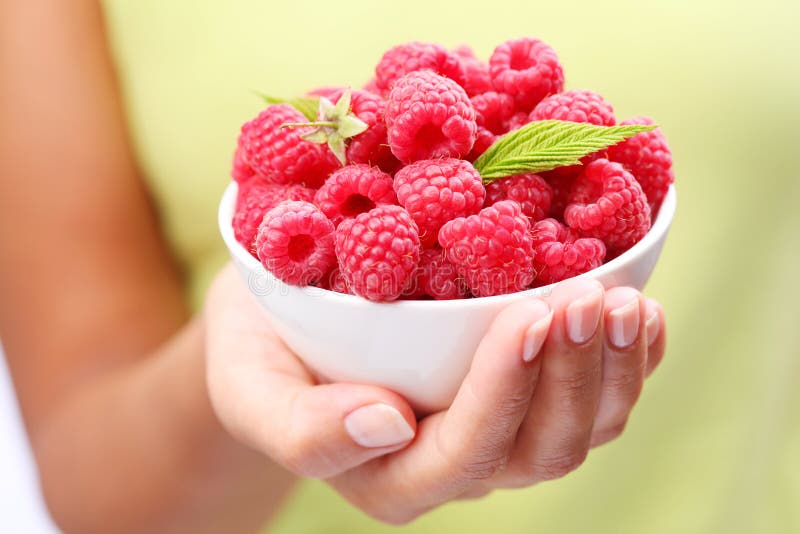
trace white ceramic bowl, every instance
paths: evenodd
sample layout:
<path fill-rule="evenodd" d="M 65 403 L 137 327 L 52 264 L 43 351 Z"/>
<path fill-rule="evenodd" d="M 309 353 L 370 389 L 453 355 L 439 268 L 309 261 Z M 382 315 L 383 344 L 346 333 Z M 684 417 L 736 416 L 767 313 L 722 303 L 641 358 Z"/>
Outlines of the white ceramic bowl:
<path fill-rule="evenodd" d="M 274 277 L 235 240 L 231 225 L 237 190 L 236 183 L 231 183 L 224 193 L 219 210 L 219 223 L 222 236 L 240 273 L 259 302 L 271 315 L 275 329 L 290 348 L 323 380 L 368 383 L 384 386 L 401 394 L 420 412 L 430 412 L 447 408 L 468 370 L 475 349 L 494 317 L 510 303 L 527 297 L 547 294 L 554 286 L 547 286 L 507 295 L 453 301 L 400 301 L 389 303 L 375 303 L 359 297 L 337 293 L 317 288 L 288 286 Z M 661 251 L 676 208 L 676 194 L 673 186 L 664 200 L 658 216 L 648 234 L 637 244 L 620 256 L 583 276 L 597 279 L 607 287 L 624 285 L 642 289 L 652 272 Z"/>

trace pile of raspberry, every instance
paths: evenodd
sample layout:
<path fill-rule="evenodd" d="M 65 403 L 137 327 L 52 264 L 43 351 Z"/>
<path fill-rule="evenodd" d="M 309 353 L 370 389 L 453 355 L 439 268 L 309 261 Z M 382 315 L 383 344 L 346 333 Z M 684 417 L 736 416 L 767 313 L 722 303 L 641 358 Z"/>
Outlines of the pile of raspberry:
<path fill-rule="evenodd" d="M 332 104 L 349 94 L 351 112 L 367 128 L 346 140 L 346 151 L 338 158 L 328 146 L 307 139 L 314 126 L 296 126 L 310 121 L 290 104 L 271 105 L 242 127 L 231 173 L 239 188 L 233 226 L 236 239 L 278 279 L 297 286 L 312 285 L 377 301 L 404 299 L 455 299 L 505 294 L 554 283 L 596 268 L 627 250 L 646 234 L 673 179 L 671 152 L 660 129 L 640 133 L 607 150 L 586 156 L 579 165 L 485 181 L 471 163 L 501 136 L 528 123 L 551 119 L 607 126 L 618 124 L 611 105 L 599 94 L 586 90 L 564 90 L 564 72 L 555 51 L 541 40 L 520 37 L 497 46 L 487 63 L 477 58 L 467 46 L 449 50 L 436 44 L 413 42 L 391 48 L 381 57 L 372 80 L 359 90 L 326 86 L 308 93 Z M 635 117 L 619 124 L 654 124 L 648 117 Z"/>

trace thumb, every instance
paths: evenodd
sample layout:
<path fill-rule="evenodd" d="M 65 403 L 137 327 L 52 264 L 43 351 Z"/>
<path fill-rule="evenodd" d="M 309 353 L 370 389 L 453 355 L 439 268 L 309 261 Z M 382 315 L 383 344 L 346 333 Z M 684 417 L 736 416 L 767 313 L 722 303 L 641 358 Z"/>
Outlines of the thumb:
<path fill-rule="evenodd" d="M 284 429 L 281 435 L 265 437 L 275 459 L 295 473 L 308 477 L 325 478 L 339 474 L 379 456 L 402 449 L 413 439 L 416 431 L 416 422 L 412 409 L 402 397 L 388 390 L 373 386 L 352 384 L 336 383 L 316 386 L 302 386 L 293 392 L 293 398 L 280 413 L 270 410 L 277 418 L 275 427 Z"/>

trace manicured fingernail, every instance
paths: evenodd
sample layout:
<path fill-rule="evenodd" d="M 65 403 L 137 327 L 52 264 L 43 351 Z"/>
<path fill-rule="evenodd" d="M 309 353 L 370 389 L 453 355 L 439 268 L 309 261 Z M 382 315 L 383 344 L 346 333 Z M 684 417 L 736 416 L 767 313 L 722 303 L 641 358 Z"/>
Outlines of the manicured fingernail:
<path fill-rule="evenodd" d="M 553 315 L 552 311 L 546 303 L 542 302 L 542 304 L 548 310 L 545 316 L 535 321 L 528 328 L 524 336 L 522 357 L 524 362 L 531 362 L 539 352 L 548 334 Z"/>
<path fill-rule="evenodd" d="M 639 328 L 639 299 L 635 298 L 626 304 L 609 312 L 608 319 L 608 334 L 610 343 L 619 348 L 624 348 L 632 345 L 638 336 Z"/>
<path fill-rule="evenodd" d="M 566 319 L 567 333 L 572 342 L 578 344 L 582 344 L 591 338 L 597 330 L 602 309 L 602 290 L 599 289 L 586 296 L 578 300 L 571 303 L 566 310 Z"/>
<path fill-rule="evenodd" d="M 646 321 L 646 332 L 648 345 L 652 345 L 658 336 L 660 329 L 660 322 L 658 313 L 656 309 L 654 309 L 649 316 Z"/>
<path fill-rule="evenodd" d="M 390 405 L 377 403 L 359 408 L 349 414 L 345 417 L 344 424 L 347 432 L 356 443 L 367 448 L 375 448 L 396 445 L 410 440 L 414 437 L 414 432 L 400 412 Z"/>

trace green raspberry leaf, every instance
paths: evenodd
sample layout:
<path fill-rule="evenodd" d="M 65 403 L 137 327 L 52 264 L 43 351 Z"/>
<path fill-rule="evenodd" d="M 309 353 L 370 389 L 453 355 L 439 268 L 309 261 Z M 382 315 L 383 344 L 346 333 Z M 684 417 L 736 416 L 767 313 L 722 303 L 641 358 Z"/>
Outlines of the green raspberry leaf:
<path fill-rule="evenodd" d="M 318 97 L 303 97 L 289 98 L 287 99 L 275 97 L 260 93 L 255 93 L 268 104 L 272 105 L 277 104 L 287 104 L 292 106 L 304 115 L 308 120 L 312 121 L 316 119 L 320 100 Z"/>
<path fill-rule="evenodd" d="M 544 120 L 530 123 L 497 139 L 475 162 L 474 166 L 483 178 L 485 184 L 497 179 L 524 173 L 537 173 L 560 167 L 580 164 L 580 159 L 587 155 L 607 148 L 639 133 L 655 129 L 657 125 L 642 125 L 604 126 L 553 120 Z"/>

